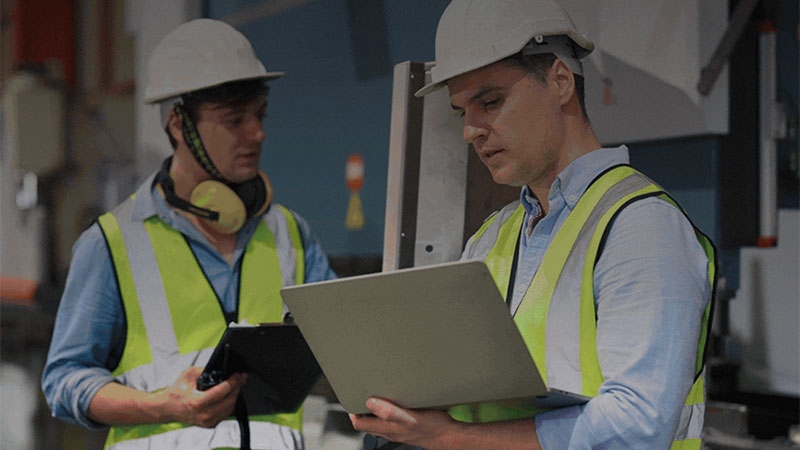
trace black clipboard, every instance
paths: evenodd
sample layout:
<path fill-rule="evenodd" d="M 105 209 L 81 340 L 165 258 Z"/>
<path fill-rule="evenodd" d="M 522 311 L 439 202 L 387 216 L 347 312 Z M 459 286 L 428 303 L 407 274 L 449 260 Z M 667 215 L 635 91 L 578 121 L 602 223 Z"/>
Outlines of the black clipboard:
<path fill-rule="evenodd" d="M 268 414 L 294 412 L 300 407 L 321 374 L 321 369 L 297 326 L 292 324 L 274 323 L 254 326 L 233 324 L 228 327 L 214 351 L 197 383 L 198 390 L 205 390 L 225 380 L 235 373 L 242 372 L 248 373 L 248 378 L 240 393 L 244 398 L 249 414 Z"/>

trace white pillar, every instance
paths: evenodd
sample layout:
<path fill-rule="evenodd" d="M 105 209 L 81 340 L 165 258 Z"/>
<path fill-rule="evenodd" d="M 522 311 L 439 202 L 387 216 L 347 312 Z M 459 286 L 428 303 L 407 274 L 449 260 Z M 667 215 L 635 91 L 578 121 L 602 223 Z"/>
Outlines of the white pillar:
<path fill-rule="evenodd" d="M 159 167 L 161 160 L 171 154 L 172 150 L 166 135 L 160 125 L 159 115 L 157 107 L 144 104 L 144 93 L 147 82 L 147 65 L 150 53 L 163 37 L 179 25 L 201 16 L 202 8 L 200 0 L 126 0 L 126 28 L 134 37 L 136 93 L 135 97 L 136 119 L 135 152 L 136 166 L 138 178 L 144 178 Z"/>
<path fill-rule="evenodd" d="M 760 174 L 759 178 L 760 186 L 760 211 L 758 247 L 772 247 L 776 245 L 777 239 L 777 176 L 776 131 L 775 115 L 777 111 L 777 74 L 776 30 L 769 23 L 765 22 L 761 26 L 759 38 L 760 43 L 759 56 L 760 61 L 759 84 L 759 102 Z"/>

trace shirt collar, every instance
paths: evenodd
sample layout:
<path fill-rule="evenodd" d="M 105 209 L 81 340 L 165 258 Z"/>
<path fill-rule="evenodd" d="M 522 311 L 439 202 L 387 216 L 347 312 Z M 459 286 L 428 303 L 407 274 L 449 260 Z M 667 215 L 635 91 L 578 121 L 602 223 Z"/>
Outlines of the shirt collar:
<path fill-rule="evenodd" d="M 539 201 L 527 185 L 525 185 L 521 191 L 520 197 L 520 201 L 527 215 L 532 216 L 538 216 L 541 208 L 541 205 Z"/>
<path fill-rule="evenodd" d="M 583 193 L 594 179 L 610 167 L 622 164 L 629 164 L 629 157 L 628 148 L 624 145 L 613 148 L 601 148 L 583 155 L 568 165 L 558 176 L 551 186 L 548 199 L 551 206 L 559 197 L 572 210 Z M 538 215 L 540 205 L 539 201 L 527 185 L 521 189 L 520 201 L 528 215 Z"/>
<path fill-rule="evenodd" d="M 156 176 L 156 172 L 147 178 L 139 187 L 135 193 L 134 206 L 132 214 L 132 219 L 135 221 L 143 221 L 159 212 L 155 203 L 157 192 L 155 180 Z"/>
<path fill-rule="evenodd" d="M 553 183 L 549 195 L 549 202 L 552 204 L 556 197 L 561 197 L 562 201 L 572 210 L 591 182 L 604 171 L 613 166 L 623 164 L 629 164 L 628 148 L 623 145 L 615 148 L 602 148 L 586 153 L 572 162 L 561 172 Z"/>

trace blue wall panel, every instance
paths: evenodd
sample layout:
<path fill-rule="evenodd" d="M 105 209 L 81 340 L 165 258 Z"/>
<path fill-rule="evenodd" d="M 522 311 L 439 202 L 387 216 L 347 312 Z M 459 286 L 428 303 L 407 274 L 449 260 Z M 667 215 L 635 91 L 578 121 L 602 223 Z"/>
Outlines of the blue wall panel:
<path fill-rule="evenodd" d="M 717 214 L 719 204 L 717 196 L 718 189 L 717 162 L 720 141 L 714 137 L 629 144 L 631 165 L 643 172 L 668 191 L 683 208 L 696 226 L 714 241 L 719 242 L 719 226 Z"/>
<path fill-rule="evenodd" d="M 365 30 L 351 30 L 347 0 L 314 0 L 268 17 L 261 17 L 237 26 L 251 41 L 269 71 L 286 71 L 286 76 L 270 83 L 268 116 L 265 122 L 267 136 L 261 165 L 275 187 L 275 200 L 295 210 L 307 219 L 330 255 L 374 255 L 382 253 L 390 123 L 393 64 L 407 60 L 432 61 L 436 23 L 448 2 L 444 0 L 389 0 L 382 2 L 386 24 L 375 27 L 377 45 L 384 47 L 372 50 L 388 52 L 390 65 L 384 75 L 361 81 L 357 75 L 355 57 L 351 43 L 351 33 L 359 32 L 362 37 Z M 344 226 L 349 197 L 344 178 L 345 161 L 350 153 L 361 153 L 366 163 L 365 183 L 361 193 L 366 223 L 362 231 L 348 231 Z M 261 1 L 226 1 L 212 0 L 207 3 L 207 16 L 219 19 L 265 2 Z"/>

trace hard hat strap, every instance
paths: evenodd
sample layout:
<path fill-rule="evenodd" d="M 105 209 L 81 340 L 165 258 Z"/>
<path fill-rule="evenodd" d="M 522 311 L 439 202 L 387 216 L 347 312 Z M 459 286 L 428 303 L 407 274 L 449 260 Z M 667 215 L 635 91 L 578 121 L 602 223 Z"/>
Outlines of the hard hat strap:
<path fill-rule="evenodd" d="M 174 108 L 182 123 L 182 133 L 187 146 L 197 162 L 201 165 L 202 168 L 214 178 L 218 180 L 224 180 L 221 174 L 211 160 L 203 144 L 195 125 L 189 116 L 183 108 L 181 102 L 175 102 Z"/>
<path fill-rule="evenodd" d="M 529 41 L 521 51 L 522 55 L 526 56 L 531 55 L 552 53 L 565 63 L 575 75 L 583 76 L 582 65 L 577 55 L 573 42 L 568 36 L 564 35 L 545 36 L 539 35 Z"/>

